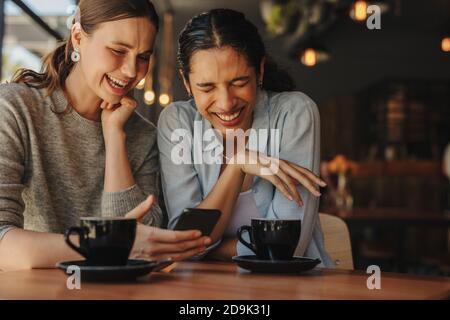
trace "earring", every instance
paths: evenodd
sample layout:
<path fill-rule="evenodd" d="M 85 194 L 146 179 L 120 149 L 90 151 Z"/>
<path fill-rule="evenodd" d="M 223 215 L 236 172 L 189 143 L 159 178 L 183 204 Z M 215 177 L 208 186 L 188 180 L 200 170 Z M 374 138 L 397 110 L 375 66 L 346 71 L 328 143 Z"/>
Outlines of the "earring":
<path fill-rule="evenodd" d="M 263 80 L 260 80 L 258 84 L 259 88 L 262 89 L 263 89 Z"/>
<path fill-rule="evenodd" d="M 80 59 L 81 57 L 78 49 L 74 48 L 71 55 L 71 59 L 74 63 L 78 63 L 76 62 L 80 61 Z"/>

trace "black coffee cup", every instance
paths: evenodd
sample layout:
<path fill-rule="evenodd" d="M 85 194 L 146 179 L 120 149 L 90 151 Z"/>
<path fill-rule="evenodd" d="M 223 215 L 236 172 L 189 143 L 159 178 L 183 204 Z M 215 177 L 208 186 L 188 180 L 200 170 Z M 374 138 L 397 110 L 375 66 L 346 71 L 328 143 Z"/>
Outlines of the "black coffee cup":
<path fill-rule="evenodd" d="M 64 235 L 66 243 L 74 250 L 86 258 L 86 264 L 94 266 L 111 266 L 126 265 L 135 240 L 136 234 L 137 223 L 136 219 L 120 218 L 84 217 L 80 218 L 80 226 L 71 227 L 66 230 Z M 73 233 L 79 235 L 79 248 L 71 242 L 70 237 Z"/>
<path fill-rule="evenodd" d="M 255 253 L 258 258 L 269 260 L 287 260 L 292 259 L 300 237 L 301 231 L 301 220 L 269 219 L 251 219 L 251 226 L 242 226 L 238 229 L 237 234 L 238 240 Z M 248 231 L 251 243 L 249 243 L 242 238 L 242 231 Z"/>

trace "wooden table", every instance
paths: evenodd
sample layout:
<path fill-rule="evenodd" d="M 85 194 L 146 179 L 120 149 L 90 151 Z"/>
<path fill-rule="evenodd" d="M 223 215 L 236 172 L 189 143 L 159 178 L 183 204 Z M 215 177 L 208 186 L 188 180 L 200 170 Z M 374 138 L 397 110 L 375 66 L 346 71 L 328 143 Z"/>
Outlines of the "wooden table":
<path fill-rule="evenodd" d="M 450 278 L 421 277 L 381 272 L 381 290 L 368 290 L 366 283 L 369 275 L 361 271 L 347 271 L 324 269 L 317 269 L 298 275 L 281 275 L 253 274 L 238 268 L 233 263 L 203 262 L 180 262 L 169 272 L 155 272 L 135 283 L 114 283 L 106 284 L 82 282 L 80 290 L 68 290 L 66 284 L 66 276 L 61 270 L 33 270 L 15 271 L 0 273 L 0 299 L 165 299 L 207 300 L 220 299 L 229 300 L 304 299 L 450 299 Z"/>

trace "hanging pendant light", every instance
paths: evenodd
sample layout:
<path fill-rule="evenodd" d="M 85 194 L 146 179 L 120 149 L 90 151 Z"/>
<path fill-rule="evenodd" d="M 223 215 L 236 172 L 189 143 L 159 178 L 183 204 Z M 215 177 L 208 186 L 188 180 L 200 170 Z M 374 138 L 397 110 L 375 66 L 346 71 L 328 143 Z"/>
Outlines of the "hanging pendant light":
<path fill-rule="evenodd" d="M 301 57 L 301 62 L 305 65 L 309 67 L 312 67 L 316 65 L 317 63 L 317 55 L 318 55 L 316 50 L 312 48 L 307 48 L 303 53 Z"/>
<path fill-rule="evenodd" d="M 162 93 L 159 97 L 159 102 L 161 106 L 167 106 L 171 101 L 171 97 L 166 93 Z"/>
<path fill-rule="evenodd" d="M 359 0 L 355 1 L 350 12 L 350 17 L 356 21 L 365 21 L 367 18 L 367 10 L 368 4 L 366 1 L 362 0 Z"/>
<path fill-rule="evenodd" d="M 352 19 L 358 22 L 363 22 L 367 20 L 368 16 L 368 10 L 369 6 L 373 6 L 371 5 L 377 6 L 382 14 L 386 12 L 390 9 L 390 6 L 386 3 L 382 1 L 371 1 L 357 0 L 351 5 L 350 9 L 350 13 L 349 14 Z"/>
<path fill-rule="evenodd" d="M 310 45 L 305 46 L 305 49 L 300 51 L 299 58 L 302 64 L 308 67 L 314 67 L 319 63 L 323 62 L 328 61 L 330 57 L 330 53 L 322 46 L 314 44 L 310 44 Z"/>
<path fill-rule="evenodd" d="M 149 90 L 144 93 L 144 99 L 146 104 L 149 105 L 153 105 L 155 101 L 155 92 L 153 90 Z"/>
<path fill-rule="evenodd" d="M 153 75 L 156 63 L 156 56 L 157 55 L 153 54 L 150 60 L 149 71 L 147 75 L 143 80 L 144 96 L 144 102 L 148 105 L 150 106 L 154 104 L 156 95 L 154 90 L 154 86 Z"/>
<path fill-rule="evenodd" d="M 441 50 L 444 52 L 450 52 L 450 37 L 448 36 L 446 36 L 442 38 L 441 45 Z"/>

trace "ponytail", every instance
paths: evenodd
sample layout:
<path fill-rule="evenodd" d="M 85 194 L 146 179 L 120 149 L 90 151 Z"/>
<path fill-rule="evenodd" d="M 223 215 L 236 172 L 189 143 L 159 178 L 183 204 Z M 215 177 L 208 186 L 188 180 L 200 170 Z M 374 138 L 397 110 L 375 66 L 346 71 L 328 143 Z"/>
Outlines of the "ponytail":
<path fill-rule="evenodd" d="M 190 61 L 193 55 L 196 51 L 229 46 L 247 58 L 249 65 L 253 67 L 258 74 L 261 62 L 266 58 L 263 85 L 263 89 L 276 92 L 289 91 L 294 90 L 295 85 L 291 76 L 285 71 L 278 68 L 275 62 L 267 56 L 266 50 L 265 46 L 256 26 L 246 19 L 245 15 L 237 11 L 229 9 L 212 9 L 214 10 L 197 15 L 188 22 L 180 34 L 178 41 L 178 50 L 177 57 L 178 67 L 181 71 L 185 79 L 189 79 L 190 67 Z"/>
<path fill-rule="evenodd" d="M 65 82 L 75 63 L 70 58 L 70 54 L 72 46 L 69 40 L 62 43 L 54 50 L 44 57 L 41 72 L 37 72 L 29 69 L 19 69 L 14 75 L 12 81 L 14 83 L 24 83 L 31 87 L 39 89 L 46 88 L 46 95 L 49 96 L 58 88 L 64 88 Z"/>

